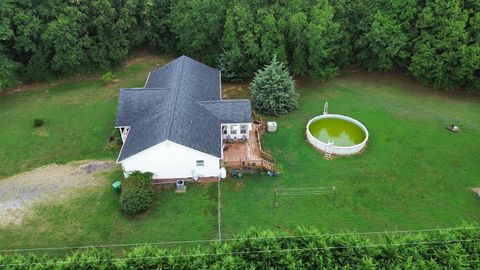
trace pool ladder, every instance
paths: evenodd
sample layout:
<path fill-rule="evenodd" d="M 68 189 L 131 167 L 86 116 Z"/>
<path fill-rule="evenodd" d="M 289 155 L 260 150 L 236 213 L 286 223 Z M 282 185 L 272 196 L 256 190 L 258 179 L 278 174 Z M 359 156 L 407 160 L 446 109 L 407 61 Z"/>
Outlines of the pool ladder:
<path fill-rule="evenodd" d="M 326 159 L 331 158 L 333 148 L 333 144 L 334 142 L 329 140 L 326 146 L 325 151 L 325 157 Z"/>

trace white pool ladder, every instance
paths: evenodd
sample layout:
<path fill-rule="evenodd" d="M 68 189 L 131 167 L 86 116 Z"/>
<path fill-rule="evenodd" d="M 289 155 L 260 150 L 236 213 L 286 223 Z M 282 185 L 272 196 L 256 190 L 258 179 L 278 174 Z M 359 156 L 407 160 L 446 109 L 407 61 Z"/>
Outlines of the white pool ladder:
<path fill-rule="evenodd" d="M 331 157 L 333 148 L 333 144 L 334 142 L 329 140 L 326 146 L 325 151 L 325 158 L 327 158 L 327 159 Z"/>

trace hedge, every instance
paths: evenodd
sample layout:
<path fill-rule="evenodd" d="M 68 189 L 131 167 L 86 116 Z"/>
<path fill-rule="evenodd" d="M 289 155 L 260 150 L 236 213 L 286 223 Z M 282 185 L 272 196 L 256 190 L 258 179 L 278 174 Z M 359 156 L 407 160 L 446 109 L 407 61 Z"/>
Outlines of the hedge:
<path fill-rule="evenodd" d="M 166 269 L 480 269 L 480 228 L 464 224 L 462 227 L 449 230 L 439 230 L 416 233 L 401 233 L 372 235 L 349 233 L 335 235 L 322 233 L 316 229 L 297 228 L 289 234 L 269 231 L 252 229 L 237 236 L 236 241 L 216 242 L 193 248 L 163 248 L 159 246 L 141 246 L 119 253 L 101 249 L 93 249 L 75 252 L 63 258 L 57 258 L 28 254 L 0 255 L 0 269 Z"/>

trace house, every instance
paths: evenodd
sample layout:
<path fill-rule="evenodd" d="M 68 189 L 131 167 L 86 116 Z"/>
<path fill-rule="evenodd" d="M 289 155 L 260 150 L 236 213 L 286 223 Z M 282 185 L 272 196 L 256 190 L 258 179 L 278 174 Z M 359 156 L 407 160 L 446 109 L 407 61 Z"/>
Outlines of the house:
<path fill-rule="evenodd" d="M 185 56 L 181 56 L 166 65 L 151 72 L 143 88 L 120 89 L 116 121 L 115 127 L 119 129 L 123 143 L 117 162 L 121 164 L 125 176 L 135 170 L 152 172 L 155 179 L 175 179 L 186 178 L 219 177 L 224 154 L 224 141 L 245 142 L 249 140 L 252 133 L 252 115 L 251 104 L 249 100 L 222 100 L 221 93 L 221 76 L 220 71 Z"/>

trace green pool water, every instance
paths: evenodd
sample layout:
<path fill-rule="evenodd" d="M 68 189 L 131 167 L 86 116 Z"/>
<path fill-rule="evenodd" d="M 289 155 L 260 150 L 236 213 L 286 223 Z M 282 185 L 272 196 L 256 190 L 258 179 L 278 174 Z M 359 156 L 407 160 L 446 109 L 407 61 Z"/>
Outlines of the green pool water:
<path fill-rule="evenodd" d="M 347 147 L 356 145 L 360 143 L 365 139 L 366 135 L 360 127 L 353 123 L 349 121 L 341 119 L 335 118 L 322 118 L 324 119 L 319 119 L 309 125 L 309 130 L 312 135 L 319 140 L 326 143 L 330 140 L 333 141 L 335 146 Z"/>

